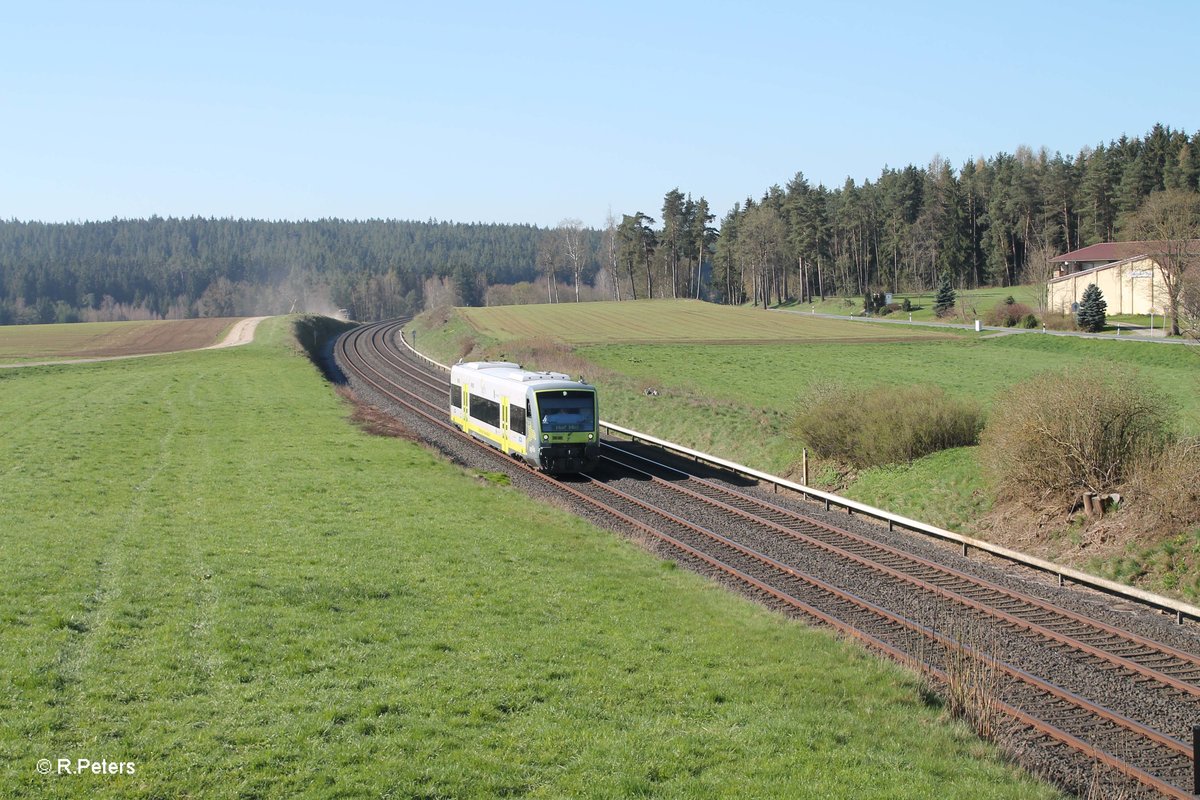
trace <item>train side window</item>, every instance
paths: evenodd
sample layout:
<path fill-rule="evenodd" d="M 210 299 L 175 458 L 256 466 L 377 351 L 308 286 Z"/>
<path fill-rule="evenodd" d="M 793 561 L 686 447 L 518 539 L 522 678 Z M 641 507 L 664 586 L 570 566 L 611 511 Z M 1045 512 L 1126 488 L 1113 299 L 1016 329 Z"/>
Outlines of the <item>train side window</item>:
<path fill-rule="evenodd" d="M 470 416 L 493 427 L 499 427 L 500 421 L 500 405 L 495 401 L 475 395 L 470 395 Z"/>
<path fill-rule="evenodd" d="M 449 391 L 450 404 L 453 408 L 457 408 L 461 409 L 462 406 L 461 395 L 462 397 L 461 386 L 452 384 L 451 383 Z"/>
<path fill-rule="evenodd" d="M 524 436 L 526 432 L 526 417 L 525 410 L 516 405 L 510 405 L 509 410 L 510 417 L 509 422 L 510 429 L 513 433 Z"/>

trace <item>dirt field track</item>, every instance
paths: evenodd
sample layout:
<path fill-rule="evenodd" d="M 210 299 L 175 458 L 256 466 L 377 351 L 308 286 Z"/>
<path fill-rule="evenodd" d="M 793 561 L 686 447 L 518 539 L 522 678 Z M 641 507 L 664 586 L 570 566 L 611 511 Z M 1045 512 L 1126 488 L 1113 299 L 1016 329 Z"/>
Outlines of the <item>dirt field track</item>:
<path fill-rule="evenodd" d="M 236 318 L 205 318 L 184 320 L 62 324 L 0 327 L 0 364 L 76 359 L 108 358 L 200 349 L 221 343 L 227 332 L 240 321 Z"/>

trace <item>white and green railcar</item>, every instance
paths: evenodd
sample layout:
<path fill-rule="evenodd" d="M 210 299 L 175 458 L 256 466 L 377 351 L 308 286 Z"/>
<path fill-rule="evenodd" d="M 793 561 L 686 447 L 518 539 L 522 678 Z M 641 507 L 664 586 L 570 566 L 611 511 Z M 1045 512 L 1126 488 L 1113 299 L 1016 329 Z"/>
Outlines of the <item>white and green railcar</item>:
<path fill-rule="evenodd" d="M 511 362 L 470 362 L 453 365 L 450 376 L 450 419 L 459 429 L 546 472 L 555 473 L 579 472 L 593 465 L 599 456 L 598 410 L 595 387 L 561 373 L 528 371 Z"/>

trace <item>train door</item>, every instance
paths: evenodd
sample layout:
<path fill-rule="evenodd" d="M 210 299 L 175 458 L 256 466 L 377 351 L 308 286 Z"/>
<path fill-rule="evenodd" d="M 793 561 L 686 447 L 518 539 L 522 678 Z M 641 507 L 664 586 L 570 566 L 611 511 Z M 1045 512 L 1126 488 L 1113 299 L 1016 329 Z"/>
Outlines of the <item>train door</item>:
<path fill-rule="evenodd" d="M 510 452 L 510 443 L 509 430 L 510 426 L 509 413 L 509 398 L 503 395 L 500 400 L 501 407 L 500 412 L 500 423 L 501 435 L 503 442 L 502 451 L 506 453 Z"/>

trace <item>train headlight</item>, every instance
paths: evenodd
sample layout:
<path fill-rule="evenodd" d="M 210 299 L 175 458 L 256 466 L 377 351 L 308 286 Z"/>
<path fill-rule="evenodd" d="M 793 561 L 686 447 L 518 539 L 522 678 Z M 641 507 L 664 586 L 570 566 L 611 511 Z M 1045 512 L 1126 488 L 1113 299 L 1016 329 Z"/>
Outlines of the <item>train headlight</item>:
<path fill-rule="evenodd" d="M 593 440 L 594 436 L 592 433 L 589 433 L 587 438 L 588 438 L 589 442 L 591 440 Z"/>
<path fill-rule="evenodd" d="M 548 441 L 549 439 L 549 435 L 547 434 L 543 434 L 543 441 Z"/>

